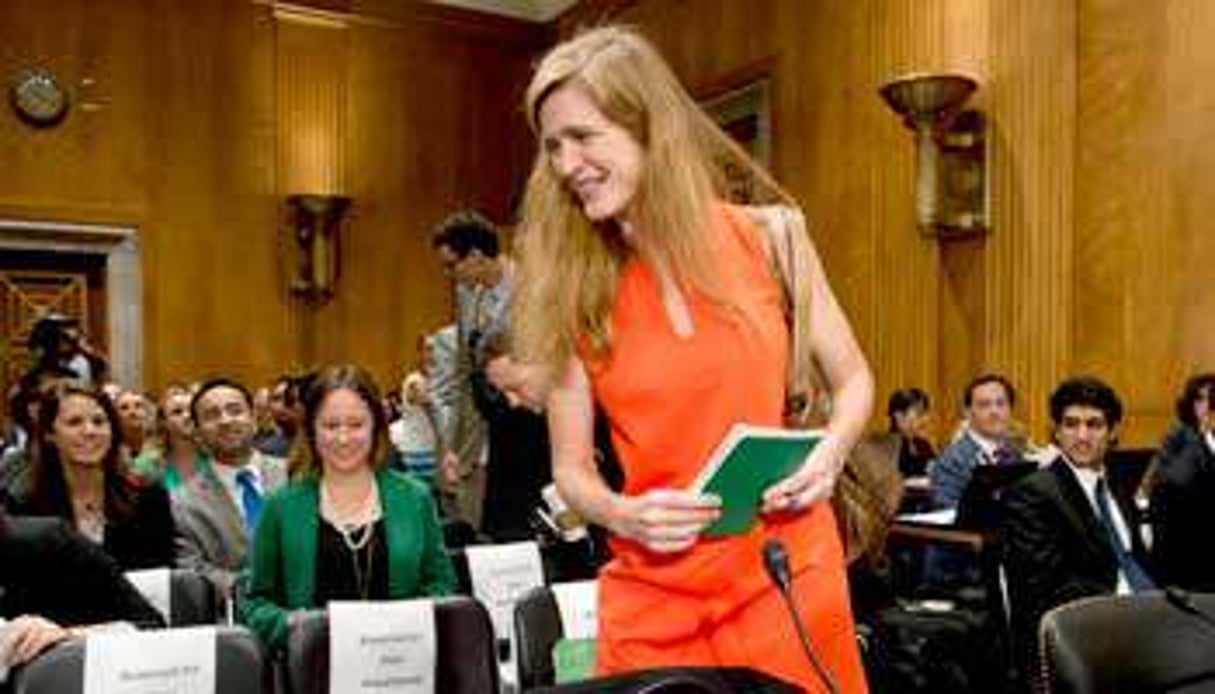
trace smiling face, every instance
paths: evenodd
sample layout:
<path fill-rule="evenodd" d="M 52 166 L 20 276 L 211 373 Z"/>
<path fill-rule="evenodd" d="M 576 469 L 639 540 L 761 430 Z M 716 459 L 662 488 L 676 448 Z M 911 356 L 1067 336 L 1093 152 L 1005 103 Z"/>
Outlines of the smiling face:
<path fill-rule="evenodd" d="M 321 461 L 323 474 L 346 474 L 364 467 L 370 467 L 374 442 L 374 421 L 371 409 L 359 394 L 349 388 L 339 388 L 326 395 L 319 408 L 314 422 L 316 451 Z"/>
<path fill-rule="evenodd" d="M 50 440 L 57 450 L 63 463 L 67 465 L 97 466 L 101 465 L 110 446 L 114 433 L 105 411 L 94 398 L 81 394 L 70 394 L 62 400 L 54 420 Z"/>
<path fill-rule="evenodd" d="M 1110 426 L 1102 410 L 1086 405 L 1073 405 L 1065 408 L 1057 425 L 1055 435 L 1057 444 L 1075 466 L 1085 468 L 1098 468 L 1102 466 L 1106 455 L 1116 434 L 1116 428 Z"/>
<path fill-rule="evenodd" d="M 246 395 L 236 388 L 224 384 L 207 390 L 197 402 L 196 409 L 199 436 L 217 461 L 226 464 L 243 464 L 250 452 L 255 431 L 255 425 L 251 405 Z"/>
<path fill-rule="evenodd" d="M 550 167 L 556 176 L 579 203 L 588 219 L 594 222 L 611 221 L 628 222 L 640 186 L 645 156 L 640 143 L 624 128 L 607 118 L 581 86 L 571 83 L 556 89 L 544 101 L 538 110 L 539 138 Z"/>

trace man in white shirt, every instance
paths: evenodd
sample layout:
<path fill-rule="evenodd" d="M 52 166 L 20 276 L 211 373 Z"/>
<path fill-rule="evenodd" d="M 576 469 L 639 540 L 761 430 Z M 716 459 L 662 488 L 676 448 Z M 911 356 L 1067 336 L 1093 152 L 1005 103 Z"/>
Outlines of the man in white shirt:
<path fill-rule="evenodd" d="M 177 556 L 178 567 L 195 569 L 207 576 L 226 594 L 230 595 L 236 575 L 248 555 L 263 497 L 286 481 L 286 463 L 281 459 L 268 456 L 254 449 L 253 441 L 256 430 L 251 393 L 242 385 L 225 377 L 204 381 L 192 399 L 191 412 L 206 459 L 198 474 L 173 494 L 174 519 L 179 533 Z"/>
<path fill-rule="evenodd" d="M 1116 440 L 1123 407 L 1115 392 L 1106 383 L 1091 377 L 1076 377 L 1063 382 L 1050 397 L 1055 442 L 1062 454 L 1047 468 L 1039 471 L 1004 492 L 1003 550 L 1015 651 L 1020 656 L 1024 672 L 1032 672 L 1038 621 L 1047 610 L 1077 598 L 1092 595 L 1137 592 L 1154 588 L 1135 507 L 1128 499 L 1116 499 L 1107 487 L 1105 457 Z"/>

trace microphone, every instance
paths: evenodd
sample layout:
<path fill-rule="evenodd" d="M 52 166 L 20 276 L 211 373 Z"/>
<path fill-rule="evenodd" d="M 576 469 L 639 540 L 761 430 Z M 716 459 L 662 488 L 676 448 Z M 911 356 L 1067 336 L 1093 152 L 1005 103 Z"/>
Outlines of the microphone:
<path fill-rule="evenodd" d="M 831 694 L 839 694 L 839 689 L 832 676 L 820 662 L 814 650 L 812 642 L 801 618 L 792 595 L 792 576 L 787 552 L 782 542 L 774 537 L 766 540 L 762 550 L 763 563 L 768 574 L 783 598 L 797 632 L 803 650 L 820 680 Z"/>

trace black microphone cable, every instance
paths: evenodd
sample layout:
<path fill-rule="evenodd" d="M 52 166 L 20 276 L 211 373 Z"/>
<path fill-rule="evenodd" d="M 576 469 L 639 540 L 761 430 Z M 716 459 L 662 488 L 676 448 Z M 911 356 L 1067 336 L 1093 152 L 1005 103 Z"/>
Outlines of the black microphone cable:
<path fill-rule="evenodd" d="M 819 678 L 831 694 L 839 694 L 838 686 L 828 670 L 823 666 L 814 650 L 812 642 L 800 615 L 792 595 L 792 577 L 787 552 L 782 542 L 776 538 L 768 538 L 763 547 L 763 562 L 768 574 L 780 592 L 794 624 L 803 650 Z"/>

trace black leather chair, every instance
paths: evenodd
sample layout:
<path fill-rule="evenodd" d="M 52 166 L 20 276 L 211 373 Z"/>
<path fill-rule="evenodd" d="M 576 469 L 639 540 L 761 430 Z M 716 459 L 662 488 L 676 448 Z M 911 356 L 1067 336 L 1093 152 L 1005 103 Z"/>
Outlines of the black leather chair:
<path fill-rule="evenodd" d="M 480 603 L 465 595 L 434 599 L 437 644 L 436 691 L 445 694 L 480 694 L 497 692 L 499 681 L 493 629 L 488 612 Z M 290 694 L 328 694 L 329 680 L 329 633 L 327 612 L 313 609 L 294 622 L 288 635 L 287 656 L 287 678 Z"/>
<path fill-rule="evenodd" d="M 219 591 L 211 581 L 201 574 L 191 570 L 173 568 L 169 572 L 170 614 L 165 616 L 169 627 L 217 624 L 225 621 L 226 604 Z"/>
<path fill-rule="evenodd" d="M 1047 691 L 1080 694 L 1114 692 L 1215 692 L 1215 594 L 1189 594 L 1171 590 L 1130 596 L 1104 596 L 1081 599 L 1056 608 L 1045 614 L 1040 623 L 1040 677 Z"/>
<path fill-rule="evenodd" d="M 216 624 L 225 620 L 225 601 L 216 586 L 202 574 L 186 569 L 173 569 L 170 575 L 171 600 L 169 622 L 169 626 L 183 626 Z"/>
<path fill-rule="evenodd" d="M 217 628 L 216 694 L 258 694 L 271 691 L 272 684 L 263 649 L 256 636 L 243 627 L 222 626 Z M 81 694 L 84 690 L 84 672 L 86 640 L 76 639 L 55 647 L 13 673 L 13 694 Z M 152 631 L 143 633 L 151 637 L 164 632 Z"/>
<path fill-rule="evenodd" d="M 554 646 L 564 635 L 560 612 L 554 593 L 548 586 L 541 586 L 530 591 L 516 604 L 513 615 L 516 638 L 516 662 L 519 687 L 524 691 L 537 687 L 555 684 L 555 666 L 552 653 Z"/>

